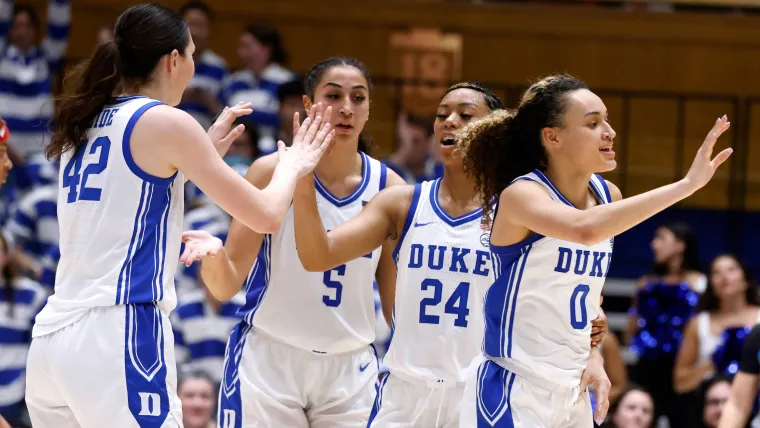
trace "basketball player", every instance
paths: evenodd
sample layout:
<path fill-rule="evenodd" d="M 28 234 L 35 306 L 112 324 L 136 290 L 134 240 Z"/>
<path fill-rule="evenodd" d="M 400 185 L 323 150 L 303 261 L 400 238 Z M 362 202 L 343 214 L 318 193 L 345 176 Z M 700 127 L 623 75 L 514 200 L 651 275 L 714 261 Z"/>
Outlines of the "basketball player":
<path fill-rule="evenodd" d="M 26 400 L 34 427 L 181 427 L 181 405 L 177 396 L 173 337 L 167 315 L 175 305 L 174 274 L 180 247 L 183 210 L 183 182 L 186 175 L 212 200 L 253 229 L 266 233 L 277 229 L 287 210 L 297 178 L 312 171 L 331 139 L 324 124 L 318 134 L 319 112 L 301 128 L 295 143 L 286 151 L 282 143 L 274 179 L 266 189 L 258 190 L 229 168 L 220 157 L 241 130 L 228 131 L 235 117 L 252 112 L 244 103 L 228 109 L 209 135 L 187 114 L 174 108 L 193 74 L 194 46 L 182 17 L 158 5 L 139 5 L 126 10 L 116 22 L 115 40 L 98 47 L 84 70 L 75 94 L 64 100 L 54 119 L 56 129 L 46 155 L 61 158 L 59 204 L 61 258 L 56 277 L 55 293 L 37 317 L 29 352 Z"/>
<path fill-rule="evenodd" d="M 461 427 L 593 427 L 592 412 L 586 386 L 609 389 L 609 382 L 598 364 L 599 350 L 589 348 L 590 321 L 599 311 L 600 296 L 612 252 L 612 238 L 698 190 L 710 180 L 718 166 L 730 156 L 731 148 L 710 159 L 717 138 L 730 126 L 725 117 L 718 119 L 699 151 L 686 177 L 678 182 L 622 201 L 620 190 L 594 173 L 610 171 L 616 166 L 613 140 L 615 133 L 607 120 L 607 110 L 602 100 L 577 79 L 560 75 L 544 78 L 526 91 L 515 113 L 495 112 L 464 130 L 461 139 L 465 155 L 465 169 L 472 173 L 483 197 L 485 214 L 496 213 L 490 240 L 496 281 L 488 290 L 484 304 L 485 322 L 484 357 L 474 362 L 463 397 Z M 609 400 L 600 397 L 594 417 L 599 424 L 606 414 Z"/>
<path fill-rule="evenodd" d="M 291 209 L 283 226 L 276 233 L 264 234 L 250 230 L 238 222 L 233 222 L 225 244 L 205 232 L 187 232 L 182 236 L 187 248 L 181 259 L 186 264 L 205 256 L 200 272 L 207 286 L 218 299 L 225 300 L 235 294 L 245 281 L 247 296 L 244 321 L 232 330 L 226 354 L 224 378 L 220 394 L 219 426 L 226 428 L 249 427 L 270 427 L 357 428 L 365 426 L 372 406 L 378 366 L 371 344 L 375 337 L 373 280 L 377 277 L 379 283 L 395 278 L 395 267 L 388 251 L 380 261 L 380 249 L 367 252 L 356 259 L 319 273 L 306 272 L 298 260 L 294 231 L 295 223 Z M 363 64 L 353 58 L 330 58 L 315 65 L 306 75 L 304 105 L 308 112 L 314 102 L 322 102 L 333 108 L 332 124 L 335 131 L 335 144 L 317 167 L 313 185 L 318 193 L 321 228 L 333 229 L 358 214 L 369 200 L 384 187 L 404 183 L 400 177 L 364 153 L 366 149 L 361 132 L 368 118 L 371 84 L 369 73 Z M 246 177 L 255 185 L 260 186 L 269 182 L 276 157 L 266 156 L 254 162 Z"/>
<path fill-rule="evenodd" d="M 377 396 L 368 427 L 456 427 L 459 423 L 459 405 L 463 392 L 466 369 L 479 351 L 483 336 L 482 302 L 486 290 L 493 281 L 490 252 L 488 246 L 489 223 L 483 221 L 480 197 L 471 178 L 464 174 L 461 153 L 455 150 L 455 133 L 468 123 L 494 110 L 503 108 L 501 100 L 487 88 L 475 82 L 462 82 L 449 87 L 440 102 L 434 125 L 434 133 L 444 170 L 443 178 L 414 185 L 392 187 L 380 192 L 359 215 L 328 233 L 322 228 L 311 178 L 300 179 L 294 198 L 297 248 L 303 265 L 309 270 L 326 270 L 367 253 L 387 242 L 395 249 L 394 256 L 398 269 L 396 283 L 381 291 L 384 311 L 395 332 L 384 361 L 391 374 L 380 380 Z"/>

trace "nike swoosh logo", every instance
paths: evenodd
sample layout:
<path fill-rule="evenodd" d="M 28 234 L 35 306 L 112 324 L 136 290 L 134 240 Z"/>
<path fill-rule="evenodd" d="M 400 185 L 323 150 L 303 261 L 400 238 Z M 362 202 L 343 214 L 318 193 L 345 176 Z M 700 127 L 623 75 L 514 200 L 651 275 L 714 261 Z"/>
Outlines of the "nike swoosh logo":
<path fill-rule="evenodd" d="M 371 363 L 372 362 L 369 362 L 367 363 L 359 368 L 360 370 L 360 372 L 364 372 Z"/>
<path fill-rule="evenodd" d="M 431 222 L 424 223 L 420 223 L 416 222 L 414 225 L 415 228 L 425 226 L 433 223 L 435 223 L 431 221 Z"/>

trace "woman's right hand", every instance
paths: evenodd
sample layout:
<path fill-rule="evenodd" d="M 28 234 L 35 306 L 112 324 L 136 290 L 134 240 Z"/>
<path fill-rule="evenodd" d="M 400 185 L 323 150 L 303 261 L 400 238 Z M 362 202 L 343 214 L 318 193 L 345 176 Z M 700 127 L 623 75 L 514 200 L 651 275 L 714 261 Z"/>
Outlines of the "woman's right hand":
<path fill-rule="evenodd" d="M 689 171 L 683 180 L 689 185 L 689 188 L 695 191 L 705 186 L 712 178 L 717 168 L 729 158 L 733 150 L 731 147 L 721 151 L 713 160 L 712 155 L 714 147 L 718 139 L 730 126 L 725 114 L 724 116 L 718 119 L 698 151 Z"/>
<path fill-rule="evenodd" d="M 294 136 L 292 145 L 287 148 L 282 140 L 278 142 L 279 163 L 285 163 L 296 171 L 298 179 L 311 173 L 317 165 L 320 159 L 329 148 L 334 136 L 334 130 L 330 130 L 330 118 L 332 111 L 332 106 L 323 111 L 322 103 L 318 103 L 311 108 L 308 116 L 300 126 Z M 299 113 L 294 114 L 294 129 L 299 122 Z"/>

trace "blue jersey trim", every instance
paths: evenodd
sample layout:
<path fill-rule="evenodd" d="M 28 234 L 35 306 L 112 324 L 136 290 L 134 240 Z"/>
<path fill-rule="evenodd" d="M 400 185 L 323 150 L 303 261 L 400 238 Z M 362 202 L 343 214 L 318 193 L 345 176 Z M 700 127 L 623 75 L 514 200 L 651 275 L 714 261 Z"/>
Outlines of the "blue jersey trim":
<path fill-rule="evenodd" d="M 439 204 L 438 198 L 440 186 L 442 179 L 439 178 L 434 181 L 432 185 L 432 190 L 430 193 L 430 202 L 434 212 L 438 215 L 438 217 L 451 227 L 456 227 L 465 224 L 482 217 L 483 211 L 482 207 L 470 212 L 455 218 L 450 216 Z"/>
<path fill-rule="evenodd" d="M 421 190 L 421 183 L 415 184 L 413 196 L 401 234 L 392 255 L 395 262 L 398 263 L 398 257 L 399 251 L 403 244 L 406 235 L 410 227 L 417 210 L 419 202 Z"/>
<path fill-rule="evenodd" d="M 146 181 L 158 185 L 167 186 L 176 178 L 177 172 L 169 177 L 159 177 L 149 174 L 140 168 L 135 162 L 132 155 L 130 144 L 132 131 L 139 118 L 149 109 L 162 103 L 158 101 L 152 101 L 138 108 L 131 116 L 126 126 L 123 137 L 122 146 L 123 155 L 129 169 L 138 177 Z"/>
<path fill-rule="evenodd" d="M 386 186 L 387 176 L 387 166 L 383 163 L 381 163 L 380 175 L 379 184 L 379 190 L 383 190 Z"/>
<path fill-rule="evenodd" d="M 361 151 L 360 153 L 362 161 L 362 180 L 355 190 L 351 194 L 344 198 L 339 198 L 331 194 L 327 188 L 323 185 L 315 173 L 314 174 L 316 190 L 327 200 L 334 205 L 338 207 L 343 207 L 355 201 L 365 190 L 370 180 L 371 170 L 369 157 Z"/>

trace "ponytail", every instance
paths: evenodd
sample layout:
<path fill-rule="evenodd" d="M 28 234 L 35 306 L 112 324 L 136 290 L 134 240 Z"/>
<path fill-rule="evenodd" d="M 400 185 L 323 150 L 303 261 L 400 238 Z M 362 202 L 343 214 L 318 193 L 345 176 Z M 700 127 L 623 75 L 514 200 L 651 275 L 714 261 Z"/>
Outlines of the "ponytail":
<path fill-rule="evenodd" d="M 505 146 L 510 139 L 510 129 L 515 117 L 514 113 L 503 109 L 499 109 L 492 112 L 480 119 L 467 125 L 459 134 L 459 144 L 463 154 L 463 164 L 465 172 L 472 177 L 483 201 L 484 217 L 490 218 L 494 197 L 498 197 L 502 190 L 510 184 L 513 178 L 532 170 L 520 163 L 498 154 L 505 150 Z"/>
<path fill-rule="evenodd" d="M 463 151 L 463 162 L 465 171 L 473 178 L 482 197 L 484 212 L 488 219 L 492 212 L 494 199 L 517 178 L 536 169 L 546 170 L 549 161 L 541 133 L 544 128 L 562 126 L 563 118 L 568 106 L 567 94 L 573 91 L 588 88 L 584 83 L 568 75 L 553 75 L 544 78 L 530 86 L 523 95 L 518 107 L 515 111 L 496 110 L 464 128 L 460 135 L 460 146 Z"/>
<path fill-rule="evenodd" d="M 98 46 L 90 60 L 76 68 L 72 73 L 76 80 L 74 93 L 64 97 L 52 119 L 53 125 L 53 137 L 45 152 L 48 159 L 59 158 L 62 153 L 71 149 L 78 150 L 81 145 L 85 144 L 86 132 L 95 118 L 109 102 L 117 88 L 122 81 L 121 61 L 118 48 L 115 42 L 112 41 Z"/>
<path fill-rule="evenodd" d="M 62 153 L 71 149 L 78 150 L 85 142 L 87 131 L 96 117 L 110 101 L 114 95 L 125 91 L 135 89 L 148 82 L 161 58 L 175 50 L 183 56 L 190 41 L 189 30 L 182 16 L 165 7 L 156 4 L 146 3 L 131 7 L 121 14 L 115 25 L 113 41 L 98 46 L 89 61 L 76 68 L 72 74 L 76 79 L 74 93 L 63 97 L 62 102 L 53 116 L 53 137 L 45 152 L 49 159 L 60 157 Z"/>

